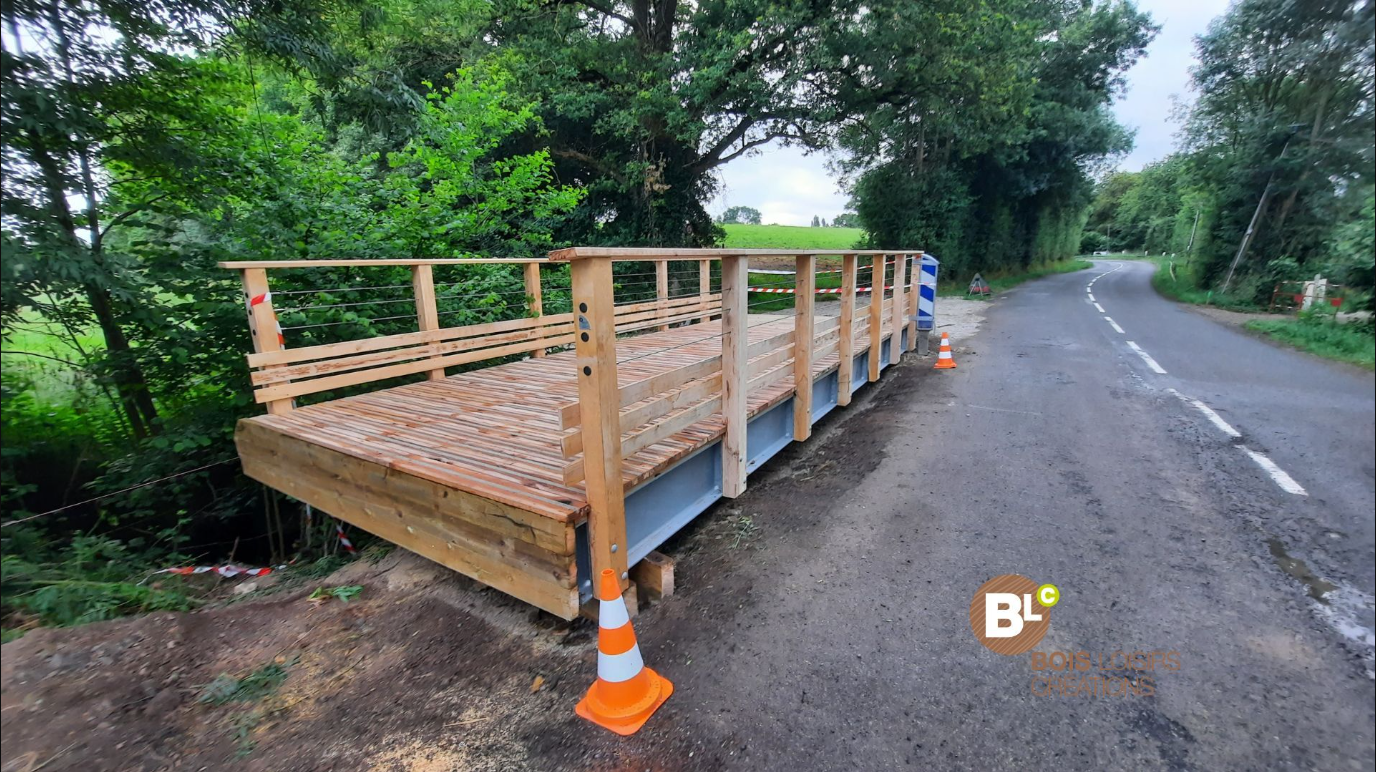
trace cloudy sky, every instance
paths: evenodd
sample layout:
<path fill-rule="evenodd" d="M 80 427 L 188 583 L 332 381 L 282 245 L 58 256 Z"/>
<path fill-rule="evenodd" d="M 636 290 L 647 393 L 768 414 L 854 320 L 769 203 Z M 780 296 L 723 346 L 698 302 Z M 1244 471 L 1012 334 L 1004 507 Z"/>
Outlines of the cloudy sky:
<path fill-rule="evenodd" d="M 1119 163 L 1122 169 L 1135 170 L 1166 155 L 1172 149 L 1179 126 L 1170 118 L 1179 99 L 1188 99 L 1188 69 L 1193 63 L 1193 37 L 1205 31 L 1209 21 L 1226 10 L 1228 0 L 1138 0 L 1138 6 L 1149 13 L 1162 29 L 1143 58 L 1128 75 L 1127 95 L 1114 107 L 1121 123 L 1136 130 L 1136 148 Z M 844 210 L 847 198 L 826 169 L 826 157 L 820 154 L 806 155 L 799 149 L 769 146 L 756 156 L 734 160 L 722 169 L 722 191 L 708 207 L 715 214 L 732 205 L 748 205 L 761 210 L 764 222 L 807 226 L 814 215 L 829 218 Z"/>

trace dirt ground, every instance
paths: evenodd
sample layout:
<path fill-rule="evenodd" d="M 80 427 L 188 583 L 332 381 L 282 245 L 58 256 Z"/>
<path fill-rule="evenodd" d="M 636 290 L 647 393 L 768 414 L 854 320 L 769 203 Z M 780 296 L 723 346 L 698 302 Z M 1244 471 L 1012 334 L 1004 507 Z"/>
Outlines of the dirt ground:
<path fill-rule="evenodd" d="M 190 613 L 162 613 L 67 629 L 40 629 L 4 646 L 0 676 L 4 772 L 76 770 L 333 770 L 716 769 L 741 750 L 738 729 L 679 700 L 656 715 L 656 730 L 626 741 L 589 726 L 572 711 L 596 673 L 596 626 L 584 619 L 566 623 L 400 549 L 373 563 L 360 559 L 325 580 L 270 594 L 257 593 Z M 636 627 L 647 664 L 673 666 L 679 690 L 689 694 L 730 674 L 722 665 L 676 655 L 675 643 L 733 651 L 729 638 L 751 601 L 751 587 L 720 580 L 770 559 L 760 528 L 806 529 L 822 523 L 829 495 L 856 485 L 879 463 L 894 428 L 883 407 L 931 373 L 929 360 L 907 359 L 875 387 L 863 390 L 852 408 L 829 415 L 809 443 L 791 445 L 751 479 L 749 512 L 738 502 L 722 501 L 661 548 L 677 559 L 676 593 L 669 601 L 643 610 Z M 218 705 L 203 699 L 207 686 L 224 674 L 237 680 L 274 663 L 286 673 L 279 688 L 263 697 Z M 959 337 L 972 333 L 984 303 L 942 299 L 937 323 Z M 350 602 L 312 603 L 307 596 L 317 586 L 362 585 L 362 595 Z"/>
<path fill-rule="evenodd" d="M 1283 318 L 1277 315 L 1261 312 L 1241 312 L 1222 309 L 1214 307 L 1188 304 L 1180 304 L 1190 310 L 1222 323 L 1234 326 L 1241 327 L 1250 321 Z"/>

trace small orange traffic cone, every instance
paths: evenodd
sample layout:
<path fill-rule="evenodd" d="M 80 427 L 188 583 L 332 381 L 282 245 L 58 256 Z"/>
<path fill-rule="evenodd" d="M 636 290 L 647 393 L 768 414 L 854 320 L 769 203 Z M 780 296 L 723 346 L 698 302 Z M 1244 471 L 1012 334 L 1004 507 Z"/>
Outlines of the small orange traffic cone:
<path fill-rule="evenodd" d="M 942 334 L 937 362 L 934 369 L 953 369 L 958 366 L 952 356 L 948 333 L 943 332 Z"/>
<path fill-rule="evenodd" d="M 598 671 L 596 680 L 576 707 L 577 715 L 623 736 L 634 735 L 673 692 L 673 684 L 644 665 L 615 573 L 610 569 L 604 569 L 601 575 L 599 593 Z"/>

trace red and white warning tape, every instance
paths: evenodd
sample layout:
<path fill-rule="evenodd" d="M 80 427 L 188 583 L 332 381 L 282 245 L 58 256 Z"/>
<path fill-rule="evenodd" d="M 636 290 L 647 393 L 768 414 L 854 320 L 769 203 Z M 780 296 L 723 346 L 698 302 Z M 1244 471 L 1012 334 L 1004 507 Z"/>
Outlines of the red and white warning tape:
<path fill-rule="evenodd" d="M 272 293 L 270 291 L 251 297 L 248 304 L 251 313 L 252 308 L 265 302 L 270 301 Z M 283 332 L 280 323 L 276 320 L 275 310 L 272 317 L 277 330 L 278 341 L 279 345 L 284 345 L 285 341 Z"/>
<path fill-rule="evenodd" d="M 753 293 L 782 294 L 796 294 L 796 288 L 753 287 L 748 287 L 748 292 Z M 814 294 L 839 294 L 843 291 L 839 288 L 819 288 L 814 290 Z M 865 293 L 872 292 L 872 286 L 870 287 L 856 287 L 856 293 Z M 893 285 L 888 285 L 883 288 L 888 291 L 893 289 Z M 913 285 L 905 285 L 905 290 Z"/>
<path fill-rule="evenodd" d="M 749 273 L 757 274 L 778 275 L 795 275 L 797 270 L 777 269 L 749 269 Z M 844 269 L 825 269 L 814 272 L 817 274 L 831 274 L 842 273 Z M 868 264 L 858 266 L 857 271 L 863 271 L 872 269 L 872 264 Z M 887 260 L 885 265 L 893 265 L 895 260 Z"/>
<path fill-rule="evenodd" d="M 231 564 L 220 566 L 193 566 L 165 568 L 152 573 L 157 574 L 167 573 L 181 575 L 194 575 L 210 573 L 214 573 L 222 577 L 229 578 L 240 576 L 249 576 L 256 577 L 268 575 L 275 570 L 282 570 L 288 566 L 282 565 L 273 567 L 245 568 Z M 341 523 L 336 521 L 336 532 L 340 543 L 344 550 L 351 554 L 357 554 L 357 551 L 345 534 Z"/>
<path fill-rule="evenodd" d="M 257 577 L 267 575 L 286 566 L 254 568 L 244 568 L 230 564 L 222 566 L 210 566 L 176 567 L 159 570 L 153 573 L 168 573 L 182 575 L 191 575 L 209 573 L 214 573 L 222 577 L 229 578 L 242 575 Z"/>
<path fill-rule="evenodd" d="M 356 550 L 349 539 L 346 536 L 342 527 L 342 523 L 336 522 L 336 531 L 341 545 L 349 554 L 356 554 Z"/>

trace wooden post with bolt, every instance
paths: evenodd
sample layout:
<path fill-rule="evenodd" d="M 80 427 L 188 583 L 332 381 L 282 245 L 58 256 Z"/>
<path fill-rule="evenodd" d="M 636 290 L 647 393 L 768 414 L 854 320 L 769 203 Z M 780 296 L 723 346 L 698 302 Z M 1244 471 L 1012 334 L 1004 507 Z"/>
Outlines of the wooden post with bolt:
<path fill-rule="evenodd" d="M 883 325 L 883 310 L 885 270 L 885 255 L 876 253 L 872 258 L 871 285 L 869 313 L 870 322 L 868 356 L 868 382 L 875 382 L 879 379 Z"/>
<path fill-rule="evenodd" d="M 814 331 L 815 259 L 814 255 L 797 255 L 795 262 L 795 307 L 793 373 L 795 389 L 793 407 L 793 436 L 795 441 L 806 441 L 811 435 L 811 409 L 813 392 L 812 369 L 812 354 L 815 343 Z"/>
<path fill-rule="evenodd" d="M 617 368 L 612 272 L 612 260 L 598 257 L 572 261 L 571 269 L 578 393 L 582 429 L 586 495 L 590 511 L 588 521 L 590 550 L 594 577 L 609 567 L 619 577 L 623 591 L 627 585 L 627 554 L 624 489 L 622 476 L 620 402 Z"/>
<path fill-rule="evenodd" d="M 539 317 L 543 315 L 542 289 L 539 263 L 531 262 L 524 265 L 524 282 L 525 292 L 529 300 L 530 317 Z M 541 348 L 530 353 L 533 358 L 543 358 L 546 354 L 545 350 Z"/>
<path fill-rule="evenodd" d="M 656 299 L 657 303 L 656 316 L 662 318 L 668 315 L 666 308 L 669 292 L 668 261 L 657 261 L 655 265 L 656 273 Z M 664 324 L 657 327 L 658 331 L 667 331 L 670 325 Z"/>
<path fill-rule="evenodd" d="M 711 260 L 699 260 L 699 289 L 700 311 L 703 315 L 698 318 L 697 323 L 701 324 L 706 322 L 710 319 L 706 312 L 710 302 L 711 288 Z"/>
<path fill-rule="evenodd" d="M 850 403 L 853 386 L 854 356 L 854 326 L 857 261 L 856 254 L 843 255 L 840 321 L 839 326 L 838 357 L 838 406 L 845 406 Z"/>
<path fill-rule="evenodd" d="M 411 266 L 412 280 L 418 326 L 420 331 L 431 331 L 439 329 L 437 304 L 433 282 L 432 266 L 428 264 Z M 427 379 L 433 381 L 445 380 L 445 370 L 441 367 L 427 371 Z M 441 354 L 435 354 L 432 358 L 440 358 Z"/>
<path fill-rule="evenodd" d="M 748 322 L 748 257 L 729 256 L 722 259 L 722 407 L 725 429 L 722 441 L 722 495 L 727 498 L 736 498 L 745 492 L 748 460 L 747 436 Z"/>
<path fill-rule="evenodd" d="M 242 280 L 246 301 L 248 321 L 254 352 L 259 353 L 280 351 L 285 348 L 280 336 L 278 323 L 272 303 L 266 269 L 260 268 L 247 268 L 242 270 Z M 289 412 L 293 409 L 293 400 L 289 398 L 267 401 L 267 410 L 269 414 L 277 415 Z"/>
<path fill-rule="evenodd" d="M 919 251 L 911 256 L 908 271 L 910 288 L 907 294 L 908 302 L 906 303 L 908 319 L 908 337 L 907 350 L 911 352 L 917 349 L 917 317 L 920 294 L 921 264 L 923 253 Z"/>
<path fill-rule="evenodd" d="M 904 289 L 907 279 L 907 267 L 908 255 L 904 254 L 895 255 L 893 282 L 892 313 L 892 328 L 890 342 L 890 365 L 897 365 L 904 349 L 902 338 L 903 331 L 906 327 L 906 311 L 907 301 Z"/>

